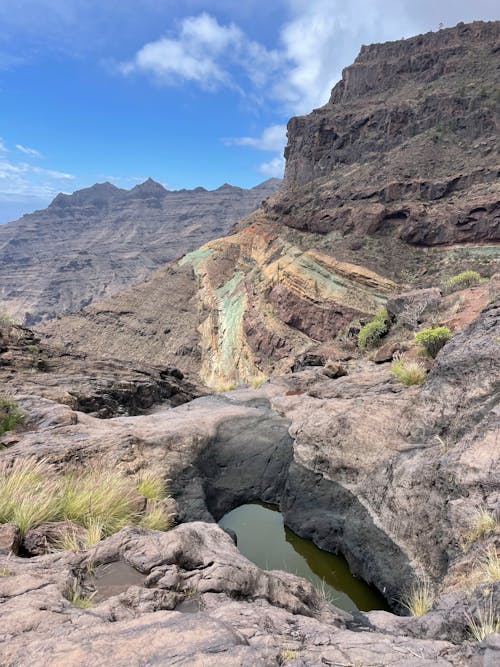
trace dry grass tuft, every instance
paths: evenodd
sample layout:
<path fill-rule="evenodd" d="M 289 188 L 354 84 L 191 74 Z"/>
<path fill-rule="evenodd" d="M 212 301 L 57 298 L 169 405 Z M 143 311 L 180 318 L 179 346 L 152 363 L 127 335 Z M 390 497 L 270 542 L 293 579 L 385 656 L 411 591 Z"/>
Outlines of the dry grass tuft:
<path fill-rule="evenodd" d="M 479 642 L 483 641 L 489 635 L 500 632 L 500 617 L 493 608 L 492 598 L 490 597 L 489 605 L 484 609 L 479 609 L 474 618 L 470 613 L 465 615 L 471 638 Z"/>
<path fill-rule="evenodd" d="M 434 600 L 434 596 L 431 584 L 427 578 L 423 578 L 422 580 L 413 584 L 404 595 L 401 601 L 402 605 L 407 609 L 411 616 L 419 617 L 425 614 L 432 606 Z"/>
<path fill-rule="evenodd" d="M 427 372 L 424 366 L 421 362 L 417 361 L 408 360 L 400 356 L 397 356 L 391 365 L 391 372 L 404 384 L 408 386 L 421 384 L 425 380 Z"/>
<path fill-rule="evenodd" d="M 138 479 L 137 488 L 138 492 L 149 500 L 159 500 L 165 498 L 167 494 L 165 482 L 162 476 L 157 472 L 150 470 L 142 472 Z"/>
<path fill-rule="evenodd" d="M 465 541 L 465 546 L 467 547 L 472 543 L 485 537 L 492 533 L 497 532 L 500 527 L 498 520 L 495 517 L 485 506 L 479 506 L 476 511 L 472 520 L 470 529 Z"/>
<path fill-rule="evenodd" d="M 483 558 L 481 560 L 480 569 L 483 581 L 494 583 L 500 581 L 500 556 L 496 548 L 491 544 L 484 554 Z"/>
<path fill-rule="evenodd" d="M 160 503 L 154 501 L 142 517 L 139 526 L 152 530 L 167 531 L 171 526 L 171 521 L 170 517 Z"/>

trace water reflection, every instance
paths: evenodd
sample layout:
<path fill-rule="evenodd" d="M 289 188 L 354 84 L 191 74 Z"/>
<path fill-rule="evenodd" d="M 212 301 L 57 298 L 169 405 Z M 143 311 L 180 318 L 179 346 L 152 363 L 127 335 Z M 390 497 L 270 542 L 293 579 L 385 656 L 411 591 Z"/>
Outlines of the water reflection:
<path fill-rule="evenodd" d="M 343 557 L 334 555 L 319 549 L 311 541 L 299 537 L 289 529 L 285 527 L 281 513 L 269 505 L 251 503 L 239 507 L 225 515 L 219 523 L 222 527 L 232 529 L 238 537 L 238 547 L 242 554 L 261 568 L 266 570 L 279 569 L 294 573 L 307 579 L 323 590 L 330 600 L 337 606 L 346 610 L 359 609 L 365 611 L 376 609 L 388 609 L 387 603 L 376 591 L 350 573 L 347 563 Z"/>

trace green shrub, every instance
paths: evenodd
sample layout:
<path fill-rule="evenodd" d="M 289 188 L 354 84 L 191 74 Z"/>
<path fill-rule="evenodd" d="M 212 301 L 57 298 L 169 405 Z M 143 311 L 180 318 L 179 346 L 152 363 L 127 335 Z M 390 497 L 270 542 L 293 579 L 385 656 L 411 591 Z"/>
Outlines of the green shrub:
<path fill-rule="evenodd" d="M 0 328 L 5 328 L 11 326 L 14 322 L 14 321 L 8 314 L 4 312 L 0 312 Z"/>
<path fill-rule="evenodd" d="M 373 346 L 389 329 L 389 321 L 386 309 L 380 309 L 370 321 L 361 328 L 358 334 L 358 348 L 363 349 Z"/>
<path fill-rule="evenodd" d="M 445 280 L 444 287 L 444 292 L 449 293 L 477 285 L 481 282 L 481 277 L 478 272 L 471 270 L 466 270 Z"/>
<path fill-rule="evenodd" d="M 425 350 L 427 354 L 433 358 L 435 358 L 440 350 L 451 337 L 451 332 L 449 328 L 445 326 L 441 326 L 439 327 L 433 327 L 425 329 L 415 334 L 415 341 L 421 345 Z"/>
<path fill-rule="evenodd" d="M 391 372 L 404 384 L 408 386 L 420 384 L 425 380 L 426 374 L 426 370 L 421 362 L 408 360 L 401 357 L 396 359 L 391 366 Z"/>
<path fill-rule="evenodd" d="M 4 397 L 0 396 L 0 436 L 22 423 L 24 419 L 23 415 L 19 410 L 13 401 Z"/>

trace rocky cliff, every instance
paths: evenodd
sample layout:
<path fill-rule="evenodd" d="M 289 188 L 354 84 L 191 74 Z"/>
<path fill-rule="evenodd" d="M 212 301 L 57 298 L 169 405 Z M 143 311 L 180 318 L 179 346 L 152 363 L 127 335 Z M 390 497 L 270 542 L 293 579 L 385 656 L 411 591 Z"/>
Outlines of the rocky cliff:
<path fill-rule="evenodd" d="M 280 179 L 271 179 L 249 190 L 226 184 L 213 191 L 197 188 L 193 190 L 168 191 L 160 184 L 150 179 L 128 191 L 116 187 L 109 183 L 97 184 L 69 195 L 59 194 L 47 209 L 23 216 L 20 220 L 0 226 L 0 310 L 6 311 L 19 321 L 31 324 L 79 309 L 96 299 L 106 297 L 142 280 L 154 269 L 215 237 L 226 234 L 237 220 L 258 207 L 265 198 L 279 187 Z"/>
<path fill-rule="evenodd" d="M 150 358 L 162 363 L 174 362 L 214 386 L 259 378 L 270 373 L 290 370 L 296 356 L 319 344 L 329 345 L 328 355 L 346 354 L 338 351 L 387 299 L 390 294 L 411 287 L 440 286 L 444 278 L 471 268 L 487 279 L 499 267 L 499 122 L 500 22 L 466 24 L 398 42 L 364 47 L 355 63 L 347 69 L 325 107 L 289 122 L 285 187 L 266 200 L 264 207 L 239 223 L 237 233 L 209 242 L 173 265 L 152 275 L 149 282 L 46 327 L 45 331 L 71 346 L 135 360 Z"/>

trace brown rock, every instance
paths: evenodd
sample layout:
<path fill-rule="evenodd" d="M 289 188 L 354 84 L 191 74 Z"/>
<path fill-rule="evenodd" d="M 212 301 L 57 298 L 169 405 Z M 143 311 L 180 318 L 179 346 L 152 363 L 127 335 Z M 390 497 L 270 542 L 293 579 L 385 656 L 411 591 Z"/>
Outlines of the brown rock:
<path fill-rule="evenodd" d="M 373 361 L 378 364 L 388 362 L 392 360 L 396 352 L 400 350 L 400 345 L 396 342 L 388 342 L 383 345 L 377 349 L 373 357 Z"/>
<path fill-rule="evenodd" d="M 18 555 L 21 542 L 20 532 L 17 526 L 13 524 L 0 524 L 0 556 L 11 554 Z"/>
<path fill-rule="evenodd" d="M 51 551 L 61 549 L 61 540 L 64 535 L 68 533 L 83 538 L 86 532 L 84 528 L 70 521 L 53 523 L 46 523 L 34 528 L 28 530 L 25 535 L 23 541 L 23 546 L 26 552 L 31 556 L 36 556 L 50 553 Z"/>

